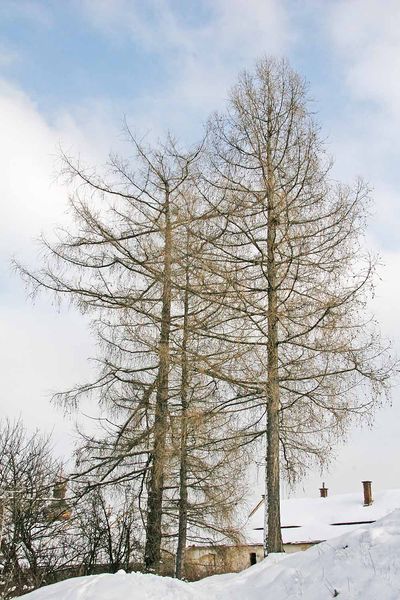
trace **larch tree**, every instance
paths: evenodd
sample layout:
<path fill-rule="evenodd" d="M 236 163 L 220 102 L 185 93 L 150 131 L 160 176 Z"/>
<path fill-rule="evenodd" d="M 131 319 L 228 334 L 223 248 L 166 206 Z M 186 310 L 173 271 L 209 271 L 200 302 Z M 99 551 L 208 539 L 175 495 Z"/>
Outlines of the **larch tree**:
<path fill-rule="evenodd" d="M 214 214 L 196 193 L 193 179 L 181 206 L 181 227 L 176 230 L 174 257 L 174 311 L 171 334 L 171 391 L 170 414 L 170 474 L 166 487 L 168 491 L 164 508 L 166 527 L 166 537 L 176 535 L 175 560 L 175 576 L 181 578 L 185 573 L 185 550 L 188 538 L 193 542 L 201 539 L 213 542 L 224 538 L 237 539 L 238 533 L 234 525 L 237 507 L 243 497 L 246 483 L 244 454 L 246 450 L 241 445 L 241 427 L 235 411 L 224 407 L 227 391 L 226 386 L 209 367 L 227 360 L 229 356 L 221 343 L 215 344 L 212 340 L 213 331 L 225 317 L 224 304 L 216 301 L 210 290 L 213 286 L 210 278 L 205 280 L 203 263 L 208 258 L 208 245 L 194 233 L 197 228 L 204 228 Z M 224 290 L 219 286 L 219 299 Z"/>
<path fill-rule="evenodd" d="M 92 434 L 84 434 L 84 444 L 78 455 L 78 475 L 89 491 L 101 485 L 132 483 L 131 490 L 143 515 L 145 534 L 144 563 L 147 571 L 162 570 L 162 540 L 172 535 L 177 542 L 177 576 L 181 576 L 188 523 L 197 531 L 228 531 L 226 524 L 241 490 L 228 471 L 228 465 L 238 464 L 239 451 L 233 434 L 234 414 L 216 414 L 215 408 L 221 404 L 218 382 L 213 375 L 204 373 L 204 361 L 208 360 L 207 335 L 215 320 L 223 321 L 223 304 L 215 316 L 215 304 L 207 291 L 206 301 L 200 294 L 207 284 L 201 274 L 201 247 L 205 245 L 190 239 L 190 230 L 196 222 L 207 222 L 209 207 L 197 201 L 193 193 L 199 149 L 183 154 L 172 140 L 156 149 L 145 149 L 131 136 L 136 153 L 134 169 L 117 157 L 111 157 L 108 174 L 103 177 L 63 155 L 63 172 L 73 189 L 69 206 L 77 227 L 60 231 L 56 242 L 43 241 L 46 254 L 44 267 L 36 273 L 19 266 L 20 271 L 34 291 L 44 289 L 55 293 L 58 299 L 65 297 L 90 316 L 99 344 L 99 373 L 95 380 L 56 395 L 56 399 L 67 408 L 75 407 L 83 395 L 95 395 L 104 411 L 99 421 L 100 429 Z"/>
<path fill-rule="evenodd" d="M 209 167 L 204 173 L 205 187 L 210 188 L 209 200 L 218 210 L 214 235 L 210 238 L 215 254 L 213 271 L 219 270 L 231 288 L 229 308 L 231 327 L 220 331 L 229 344 L 243 349 L 241 361 L 231 367 L 230 378 L 253 396 L 253 404 L 265 413 L 266 462 L 265 485 L 265 552 L 279 552 L 283 550 L 280 523 L 280 464 L 282 456 L 289 478 L 314 455 L 324 460 L 336 436 L 343 434 L 355 416 L 369 416 L 387 391 L 393 364 L 374 324 L 365 311 L 371 287 L 374 263 L 362 246 L 368 195 L 367 187 L 359 180 L 353 187 L 337 183 L 330 174 L 331 162 L 327 158 L 307 97 L 307 86 L 285 61 L 266 58 L 258 63 L 253 73 L 243 73 L 231 93 L 226 112 L 211 117 L 209 127 Z"/>
<path fill-rule="evenodd" d="M 126 161 L 111 156 L 108 174 L 103 177 L 63 155 L 63 174 L 76 186 L 70 202 L 70 210 L 77 224 L 76 231 L 60 230 L 57 242 L 43 241 L 46 253 L 45 266 L 38 272 L 32 272 L 19 265 L 19 270 L 35 291 L 42 289 L 50 290 L 59 298 L 66 297 L 82 311 L 90 314 L 94 328 L 106 350 L 101 359 L 102 369 L 98 380 L 60 395 L 66 405 L 74 405 L 81 394 L 96 392 L 119 416 L 115 423 L 108 423 L 115 436 L 97 443 L 95 439 L 87 441 L 92 452 L 92 463 L 86 470 L 87 475 L 100 466 L 102 482 L 129 479 L 141 480 L 140 489 L 146 488 L 146 515 L 145 568 L 150 571 L 157 570 L 161 559 L 162 504 L 167 451 L 166 446 L 168 419 L 172 293 L 173 247 L 174 230 L 179 226 L 179 207 L 182 188 L 191 176 L 191 166 L 198 156 L 198 149 L 185 154 L 180 152 L 172 140 L 152 150 L 143 148 L 127 130 L 136 154 L 133 171 Z M 126 470 L 126 458 L 131 461 Z"/>

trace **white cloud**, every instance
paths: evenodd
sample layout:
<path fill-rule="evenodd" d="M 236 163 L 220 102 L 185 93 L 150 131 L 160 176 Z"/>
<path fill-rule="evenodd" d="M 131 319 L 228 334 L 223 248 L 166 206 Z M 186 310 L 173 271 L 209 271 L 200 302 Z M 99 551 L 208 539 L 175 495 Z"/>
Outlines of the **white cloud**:
<path fill-rule="evenodd" d="M 377 102 L 380 107 L 390 112 L 396 119 L 400 119 L 400 64 L 398 59 L 400 50 L 400 3 L 396 0 L 386 0 L 385 4 L 379 0 L 343 0 L 334 4 L 328 15 L 330 21 L 332 38 L 347 68 L 346 81 L 354 96 L 360 100 L 368 100 Z"/>
<path fill-rule="evenodd" d="M 192 18 L 184 18 L 185 9 L 178 14 L 168 0 L 151 0 L 145 4 L 137 0 L 116 0 L 112 2 L 105 0 L 84 0 L 83 5 L 91 23 L 116 41 L 122 33 L 130 35 L 133 40 L 149 51 L 168 51 L 175 50 L 204 55 L 204 61 L 211 53 L 217 62 L 221 60 L 222 53 L 230 62 L 239 56 L 253 56 L 269 47 L 271 51 L 280 51 L 286 46 L 290 37 L 286 12 L 282 3 L 275 0 L 249 0 L 245 3 L 240 0 L 209 0 L 200 4 L 195 8 Z M 207 17 L 201 18 L 201 13 L 207 13 Z M 213 69 L 213 64 L 209 63 L 209 68 Z"/>
<path fill-rule="evenodd" d="M 339 68 L 344 76 L 344 83 L 349 95 L 350 104 L 348 108 L 353 125 L 351 129 L 355 129 L 362 141 L 370 159 L 385 162 L 387 154 L 394 150 L 393 143 L 397 147 L 400 129 L 400 63 L 398 58 L 400 54 L 400 3 L 396 0 L 388 0 L 383 4 L 378 0 L 344 0 L 331 4 L 331 9 L 326 12 L 326 28 L 335 54 L 339 61 Z M 384 175 L 388 175 L 387 168 Z"/>
<path fill-rule="evenodd" d="M 340 84 L 338 92 L 342 102 L 331 120 L 331 149 L 336 159 L 335 174 L 339 179 L 349 180 L 356 175 L 365 176 L 372 188 L 373 205 L 369 237 L 371 248 L 381 256 L 375 297 L 372 306 L 384 335 L 393 340 L 394 351 L 400 356 L 399 332 L 400 318 L 397 305 L 400 291 L 400 219 L 398 155 L 400 132 L 400 66 L 398 58 L 400 54 L 400 3 L 396 0 L 341 0 L 325 4 L 323 11 L 324 31 Z M 338 448 L 338 457 L 330 470 L 326 470 L 322 476 L 315 474 L 303 484 L 307 493 L 317 493 L 318 484 L 324 479 L 332 493 L 336 493 L 360 489 L 361 479 L 373 479 L 375 489 L 399 486 L 398 478 L 393 475 L 393 461 L 399 450 L 397 424 L 400 417 L 400 406 L 398 402 L 398 387 L 393 388 L 393 405 L 377 412 L 374 428 L 354 428 L 347 444 Z"/>
<path fill-rule="evenodd" d="M 2 225 L 2 235 L 0 239 L 0 248 L 3 255 L 19 250 L 29 242 L 32 235 L 38 235 L 41 229 L 58 218 L 65 208 L 65 192 L 52 183 L 52 172 L 54 156 L 56 149 L 57 136 L 44 122 L 33 103 L 21 91 L 1 81 L 0 86 L 0 128 L 2 133 L 0 147 L 0 162 L 4 174 L 0 181 L 2 198 L 0 217 Z"/>
<path fill-rule="evenodd" d="M 18 88 L 0 80 L 0 163 L 2 167 L 3 175 L 0 179 L 0 189 L 2 200 L 0 204 L 0 218 L 2 235 L 0 237 L 0 254 L 6 260 L 15 254 L 30 254 L 37 251 L 33 242 L 43 232 L 51 232 L 55 226 L 68 222 L 67 209 L 68 190 L 58 180 L 57 176 L 59 148 L 61 144 L 66 151 L 76 156 L 79 154 L 90 163 L 97 164 L 104 162 L 111 148 L 113 139 L 119 144 L 115 129 L 105 108 L 101 103 L 81 107 L 69 112 L 65 110 L 58 113 L 51 123 L 46 121 L 33 101 Z"/>
<path fill-rule="evenodd" d="M 59 452 L 70 446 L 69 435 L 72 429 L 71 423 L 64 421 L 61 412 L 49 407 L 51 392 L 66 388 L 87 378 L 91 372 L 86 358 L 94 354 L 93 344 L 90 338 L 86 322 L 72 310 L 57 313 L 48 299 L 42 298 L 34 306 L 26 299 L 21 280 L 10 272 L 10 260 L 13 255 L 31 263 L 38 263 L 38 246 L 34 241 L 42 230 L 50 232 L 55 224 L 66 223 L 66 190 L 56 183 L 54 177 L 54 160 L 59 140 L 63 138 L 63 130 L 49 125 L 29 98 L 19 90 L 8 84 L 0 82 L 0 162 L 2 169 L 0 180 L 0 221 L 1 225 L 0 246 L 1 269 L 0 274 L 0 363 L 2 367 L 2 383 L 0 395 L 0 416 L 14 417 L 21 414 L 29 427 L 40 427 L 48 431 L 55 429 Z M 79 128 L 76 123 L 73 131 L 78 132 Z M 82 134 L 74 140 L 79 143 Z"/>
<path fill-rule="evenodd" d="M 256 58 L 266 54 L 286 54 L 293 40 L 284 4 L 276 0 L 219 0 L 204 2 L 198 5 L 198 11 L 207 11 L 207 17 L 203 19 L 199 17 L 185 18 L 173 10 L 173 3 L 160 0 L 146 3 L 128 0 L 117 0 L 111 3 L 106 0 L 85 0 L 83 6 L 89 22 L 115 43 L 122 37 L 160 58 L 165 67 L 158 90 L 136 101 L 130 119 L 135 123 L 139 122 L 144 130 L 150 129 L 157 134 L 169 128 L 180 133 L 193 129 L 193 120 L 200 122 L 197 130 L 210 111 L 218 108 L 226 97 L 227 91 L 236 78 L 238 70 L 252 65 Z"/>
<path fill-rule="evenodd" d="M 21 415 L 25 423 L 30 429 L 37 428 L 49 432 L 54 431 L 57 452 L 63 453 L 71 448 L 71 436 L 73 429 L 73 421 L 64 419 L 62 411 L 52 406 L 49 401 L 53 392 L 65 389 L 86 379 L 91 372 L 86 357 L 93 354 L 93 347 L 87 330 L 80 316 L 69 312 L 57 314 L 48 302 L 41 302 L 34 306 L 24 303 L 17 286 L 12 290 L 16 306 L 2 305 L 0 312 L 1 341 L 0 350 L 0 360 L 2 367 L 2 383 L 0 395 L 0 417 L 16 418 Z"/>
<path fill-rule="evenodd" d="M 341 0 L 329 4 L 325 13 L 325 29 L 343 86 L 341 91 L 344 102 L 331 125 L 334 136 L 334 154 L 337 160 L 337 172 L 348 177 L 351 172 L 366 177 L 374 190 L 373 195 L 376 203 L 373 229 L 377 244 L 383 249 L 400 247 L 398 232 L 400 220 L 398 153 L 400 133 L 400 63 L 398 58 L 400 54 L 400 3 L 396 0 L 387 0 L 384 4 L 378 0 Z"/>

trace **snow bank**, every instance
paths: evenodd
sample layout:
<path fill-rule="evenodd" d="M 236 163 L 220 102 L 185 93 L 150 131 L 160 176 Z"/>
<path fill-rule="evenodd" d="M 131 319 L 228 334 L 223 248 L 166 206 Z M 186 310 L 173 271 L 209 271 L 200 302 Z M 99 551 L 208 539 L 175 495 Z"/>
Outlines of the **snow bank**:
<path fill-rule="evenodd" d="M 214 593 L 213 599 L 224 600 L 327 600 L 333 598 L 340 600 L 400 600 L 400 509 L 396 511 L 373 524 L 360 527 L 355 531 L 315 546 L 306 551 L 288 555 L 286 559 L 277 564 L 265 568 L 263 562 L 232 577 L 232 579 L 220 585 L 216 579 L 211 589 Z M 207 589 L 207 580 L 197 583 L 200 589 Z"/>
<path fill-rule="evenodd" d="M 266 560 L 238 574 L 215 576 L 191 584 L 167 578 L 135 573 L 131 574 L 102 575 L 73 579 L 41 589 L 24 596 L 24 600 L 270 600 L 327 600 L 334 598 L 341 600 L 400 600 L 400 509 L 373 524 L 361 526 L 357 530 L 316 546 L 304 552 L 288 555 L 282 561 L 282 556 L 271 556 Z"/>
<path fill-rule="evenodd" d="M 127 573 L 121 571 L 115 574 L 105 574 L 74 578 L 52 585 L 37 590 L 21 597 L 24 600 L 209 600 L 211 599 L 200 590 L 195 590 L 191 584 L 167 577 L 160 577 L 155 575 L 138 573 Z"/>

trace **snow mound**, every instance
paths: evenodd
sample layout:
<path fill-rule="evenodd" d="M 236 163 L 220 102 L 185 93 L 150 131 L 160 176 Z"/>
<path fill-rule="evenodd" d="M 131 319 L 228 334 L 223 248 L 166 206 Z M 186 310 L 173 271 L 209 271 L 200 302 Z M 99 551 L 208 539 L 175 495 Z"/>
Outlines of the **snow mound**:
<path fill-rule="evenodd" d="M 119 572 L 115 574 L 105 574 L 74 578 L 42 588 L 21 597 L 24 600 L 211 600 L 200 590 L 195 590 L 191 584 L 167 577 L 162 577 L 149 574 Z"/>
<path fill-rule="evenodd" d="M 361 526 L 356 530 L 315 546 L 306 551 L 288 555 L 286 559 L 274 565 L 264 565 L 265 561 L 220 583 L 216 577 L 211 588 L 218 599 L 229 600 L 290 600 L 294 599 L 311 600 L 327 600 L 334 598 L 341 600 L 400 600 L 400 510 L 397 510 L 373 524 Z M 194 585 L 207 590 L 207 581 L 203 580 Z"/>
<path fill-rule="evenodd" d="M 241 573 L 211 577 L 195 583 L 185 583 L 173 579 L 135 573 L 130 574 L 102 575 L 72 579 L 36 591 L 24 596 L 24 600 L 270 600 L 327 600 L 334 598 L 341 600 L 400 600 L 400 509 L 396 511 L 371 525 L 364 525 L 356 530 L 302 552 L 283 557 L 274 555 Z"/>

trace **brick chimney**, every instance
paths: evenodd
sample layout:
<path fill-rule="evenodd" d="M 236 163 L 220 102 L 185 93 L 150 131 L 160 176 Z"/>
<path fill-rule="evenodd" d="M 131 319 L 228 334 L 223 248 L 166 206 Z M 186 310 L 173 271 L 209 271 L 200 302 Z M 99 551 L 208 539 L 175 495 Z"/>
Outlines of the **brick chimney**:
<path fill-rule="evenodd" d="M 322 487 L 319 489 L 320 493 L 320 497 L 322 498 L 326 498 L 328 495 L 328 488 L 325 487 L 325 483 L 323 481 Z"/>
<path fill-rule="evenodd" d="M 370 506 L 373 502 L 372 494 L 372 490 L 371 486 L 372 482 L 370 481 L 362 481 L 363 486 L 364 506 Z"/>

